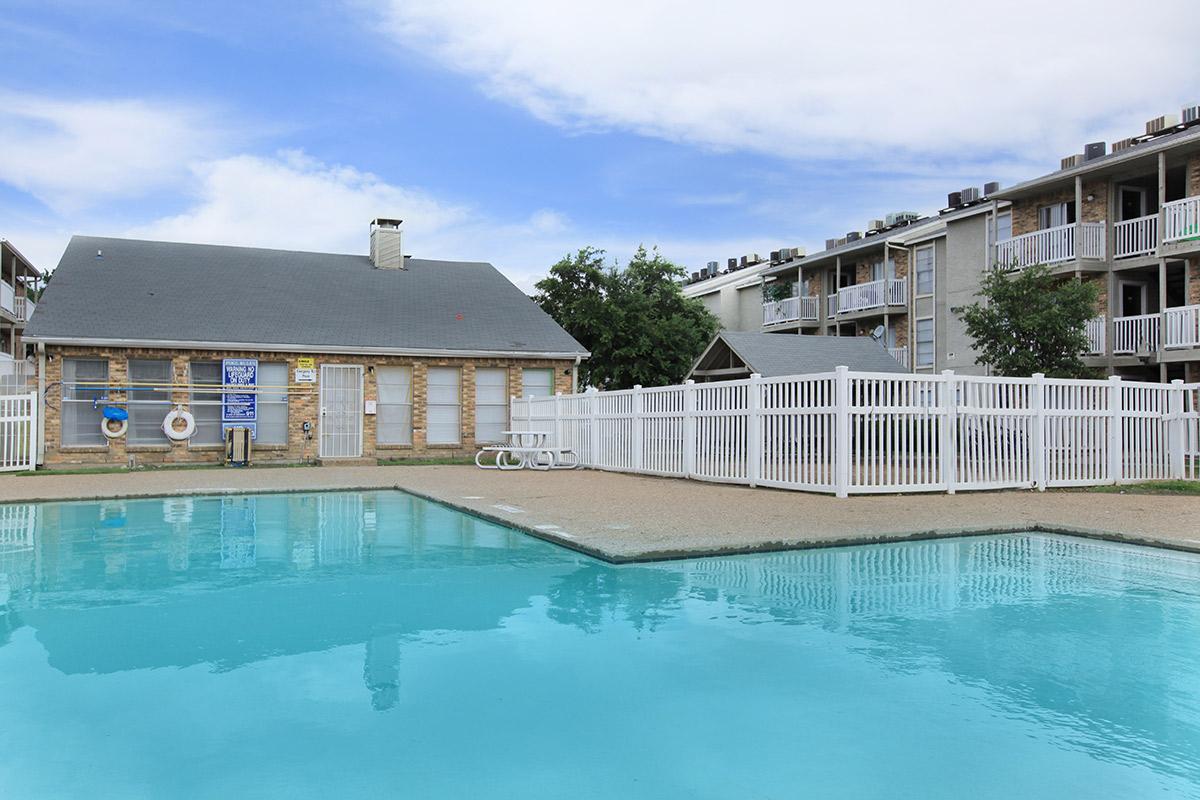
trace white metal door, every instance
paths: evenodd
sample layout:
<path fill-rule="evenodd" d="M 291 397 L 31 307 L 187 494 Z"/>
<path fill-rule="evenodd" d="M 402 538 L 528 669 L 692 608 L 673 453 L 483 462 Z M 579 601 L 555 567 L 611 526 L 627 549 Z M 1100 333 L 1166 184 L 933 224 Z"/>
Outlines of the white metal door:
<path fill-rule="evenodd" d="M 320 394 L 319 455 L 323 458 L 358 457 L 362 456 L 363 406 L 363 378 L 362 367 L 358 365 L 322 365 L 320 369 Z"/>

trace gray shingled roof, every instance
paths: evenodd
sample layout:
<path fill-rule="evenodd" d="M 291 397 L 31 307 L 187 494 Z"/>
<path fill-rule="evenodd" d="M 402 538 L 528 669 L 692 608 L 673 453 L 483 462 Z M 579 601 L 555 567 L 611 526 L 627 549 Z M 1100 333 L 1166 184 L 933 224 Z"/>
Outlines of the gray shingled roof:
<path fill-rule="evenodd" d="M 765 377 L 771 377 L 831 372 L 838 366 L 846 366 L 853 370 L 871 372 L 904 373 L 908 371 L 877 342 L 869 337 L 850 337 L 726 331 L 719 333 L 714 341 L 723 341 L 751 370 Z"/>
<path fill-rule="evenodd" d="M 194 342 L 346 350 L 449 351 L 586 355 L 585 349 L 490 264 L 409 259 L 405 270 L 374 269 L 366 256 L 74 236 L 70 242 L 26 330 L 25 338 L 40 341 L 95 340 Z"/>

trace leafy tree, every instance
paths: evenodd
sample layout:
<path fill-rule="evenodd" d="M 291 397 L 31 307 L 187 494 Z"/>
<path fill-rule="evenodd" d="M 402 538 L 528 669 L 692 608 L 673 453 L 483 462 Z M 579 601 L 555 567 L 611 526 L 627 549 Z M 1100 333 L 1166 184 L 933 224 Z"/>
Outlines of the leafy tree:
<path fill-rule="evenodd" d="M 1080 357 L 1087 349 L 1086 322 L 1095 316 L 1098 290 L 1095 284 L 1055 278 L 1046 267 L 1038 265 L 1021 271 L 990 270 L 984 278 L 978 295 L 984 302 L 975 302 L 958 312 L 979 353 L 976 363 L 990 366 L 998 375 L 1014 377 L 1027 376 L 1040 371 L 1050 377 L 1070 378 L 1091 377 L 1093 373 L 1082 362 Z"/>
<path fill-rule="evenodd" d="M 777 302 L 788 298 L 794 296 L 794 282 L 781 279 L 763 285 L 763 298 L 765 302 Z"/>
<path fill-rule="evenodd" d="M 698 299 L 684 297 L 678 284 L 685 270 L 662 257 L 656 249 L 649 252 L 641 246 L 624 269 L 604 265 L 604 250 L 587 247 L 551 266 L 549 276 L 536 284 L 535 301 L 593 354 L 580 365 L 580 384 L 607 390 L 629 388 L 636 384 L 654 386 L 680 383 L 720 325 Z"/>

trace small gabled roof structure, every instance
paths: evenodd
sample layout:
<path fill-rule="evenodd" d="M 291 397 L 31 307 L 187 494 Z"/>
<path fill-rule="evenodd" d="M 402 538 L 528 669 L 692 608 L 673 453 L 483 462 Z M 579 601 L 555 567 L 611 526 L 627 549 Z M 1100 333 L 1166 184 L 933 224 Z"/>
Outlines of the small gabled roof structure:
<path fill-rule="evenodd" d="M 838 366 L 846 366 L 855 371 L 893 373 L 909 372 L 876 341 L 868 337 L 848 337 L 724 331 L 718 334 L 695 363 L 688 377 L 697 381 L 736 380 L 756 373 L 765 377 L 774 377 L 831 372 Z"/>

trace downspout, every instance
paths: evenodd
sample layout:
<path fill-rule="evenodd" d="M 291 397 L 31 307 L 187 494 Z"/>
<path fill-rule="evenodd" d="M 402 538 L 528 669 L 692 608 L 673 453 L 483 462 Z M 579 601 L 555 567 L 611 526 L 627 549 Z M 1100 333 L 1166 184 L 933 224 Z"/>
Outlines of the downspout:
<path fill-rule="evenodd" d="M 46 401 L 46 361 L 45 344 L 40 342 L 37 344 L 38 362 L 38 393 L 36 447 L 36 465 L 44 465 L 44 448 L 45 412 L 48 405 Z M 60 404 L 60 417 L 61 415 L 61 402 Z"/>

